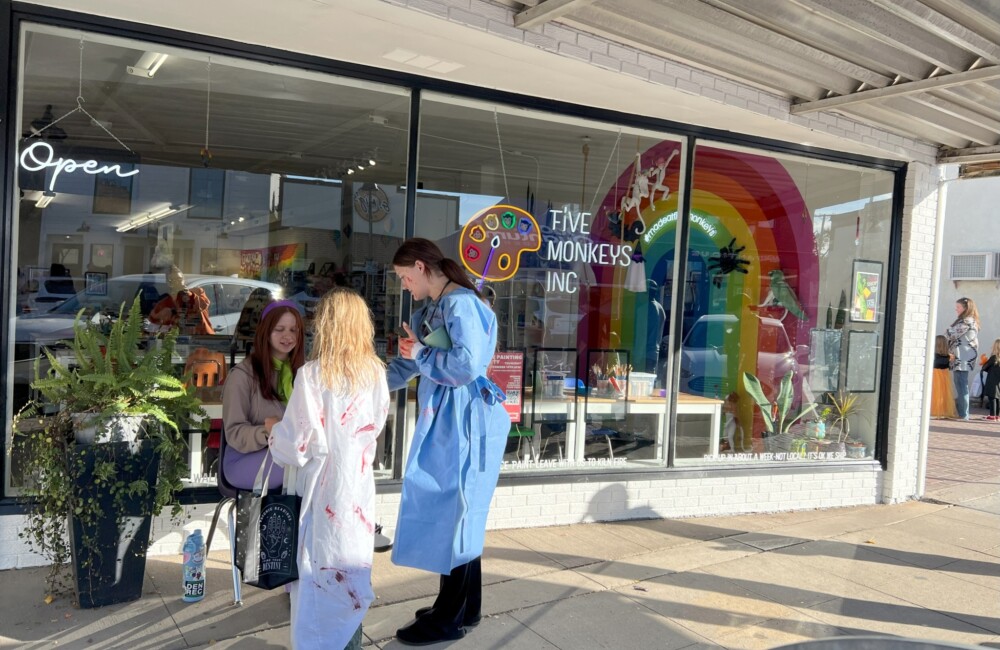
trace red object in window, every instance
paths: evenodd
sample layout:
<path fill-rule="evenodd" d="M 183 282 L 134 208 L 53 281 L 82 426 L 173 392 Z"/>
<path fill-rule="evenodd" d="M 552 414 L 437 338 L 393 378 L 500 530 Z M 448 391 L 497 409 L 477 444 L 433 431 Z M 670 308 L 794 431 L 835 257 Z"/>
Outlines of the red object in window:
<path fill-rule="evenodd" d="M 210 428 L 206 441 L 206 447 L 210 449 L 220 449 L 221 441 L 222 419 L 211 419 Z"/>

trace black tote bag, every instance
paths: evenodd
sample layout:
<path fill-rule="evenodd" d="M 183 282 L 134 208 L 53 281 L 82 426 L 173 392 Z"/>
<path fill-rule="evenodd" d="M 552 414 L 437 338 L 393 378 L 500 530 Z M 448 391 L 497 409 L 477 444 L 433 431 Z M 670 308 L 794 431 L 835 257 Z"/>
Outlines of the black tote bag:
<path fill-rule="evenodd" d="M 269 494 L 267 489 L 270 472 L 270 466 L 265 477 L 264 468 L 269 462 L 273 468 L 273 461 L 268 453 L 262 463 L 256 478 L 253 491 L 239 492 L 237 500 L 236 548 L 237 564 L 242 573 L 243 583 L 270 590 L 298 579 L 297 556 L 301 497 L 293 494 Z"/>

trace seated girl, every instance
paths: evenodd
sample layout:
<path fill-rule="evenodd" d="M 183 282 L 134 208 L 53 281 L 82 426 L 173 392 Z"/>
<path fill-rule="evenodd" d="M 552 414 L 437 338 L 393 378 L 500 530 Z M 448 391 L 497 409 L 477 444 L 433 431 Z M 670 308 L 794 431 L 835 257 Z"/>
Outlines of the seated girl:
<path fill-rule="evenodd" d="M 264 458 L 269 452 L 267 448 L 269 435 L 274 424 L 281 420 L 291 394 L 295 375 L 304 362 L 304 327 L 297 305 L 290 301 L 277 301 L 270 304 L 263 310 L 250 355 L 230 371 L 224 386 L 223 401 L 223 421 L 227 447 L 222 470 L 228 482 L 238 489 L 252 489 L 254 480 Z M 270 474 L 269 487 L 273 489 L 282 486 L 283 470 L 278 465 Z"/>

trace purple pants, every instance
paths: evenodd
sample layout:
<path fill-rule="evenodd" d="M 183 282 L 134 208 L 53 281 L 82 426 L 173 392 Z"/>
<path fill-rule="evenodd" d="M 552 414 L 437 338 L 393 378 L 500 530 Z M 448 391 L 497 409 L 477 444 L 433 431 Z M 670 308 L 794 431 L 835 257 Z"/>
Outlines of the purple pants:
<path fill-rule="evenodd" d="M 266 455 L 269 459 L 264 471 L 266 475 L 273 461 L 270 457 L 269 450 L 265 448 L 252 453 L 241 453 L 231 447 L 227 447 L 224 458 L 223 471 L 227 482 L 237 489 L 244 490 L 252 490 L 254 480 Z M 275 462 L 273 467 L 270 471 L 270 478 L 268 484 L 268 489 L 273 490 L 281 488 L 283 480 L 283 468 Z"/>

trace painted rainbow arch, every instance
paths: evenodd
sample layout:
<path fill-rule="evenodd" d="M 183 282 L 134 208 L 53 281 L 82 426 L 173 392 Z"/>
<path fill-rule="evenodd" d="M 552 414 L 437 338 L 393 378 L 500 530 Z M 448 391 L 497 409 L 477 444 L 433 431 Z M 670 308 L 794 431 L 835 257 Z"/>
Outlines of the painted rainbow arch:
<path fill-rule="evenodd" d="M 689 231 L 688 276 L 682 284 L 690 292 L 698 292 L 693 314 L 685 314 L 685 331 L 698 316 L 710 313 L 736 315 L 738 334 L 724 337 L 724 353 L 739 364 L 730 364 L 729 381 L 709 396 L 725 398 L 744 371 L 758 374 L 759 317 L 780 320 L 792 346 L 809 344 L 809 330 L 816 326 L 819 270 L 811 219 L 806 204 L 788 171 L 775 158 L 700 145 L 696 150 Z M 632 350 L 636 359 L 654 336 L 657 341 L 665 333 L 653 331 L 646 316 L 651 296 L 624 290 L 626 269 L 594 268 L 596 283 L 579 309 L 587 332 L 587 346 L 593 348 L 622 348 Z M 622 216 L 624 229 L 640 214 L 646 228 L 641 240 L 647 278 L 662 286 L 672 273 L 679 210 L 677 193 L 673 191 L 665 198 L 643 199 L 638 210 Z M 770 291 L 769 272 L 779 269 L 796 292 L 808 316 L 804 321 L 773 307 L 758 307 Z M 591 236 L 605 241 L 614 238 L 607 214 L 618 209 L 615 201 L 626 193 L 634 169 L 624 169 L 598 210 Z M 730 245 L 747 264 L 739 266 L 747 273 L 734 272 L 719 277 L 716 285 L 710 261 Z M 667 140 L 643 152 L 639 161 L 665 159 L 681 145 Z M 678 155 L 668 169 L 665 183 L 674 191 L 679 185 L 681 160 Z"/>

